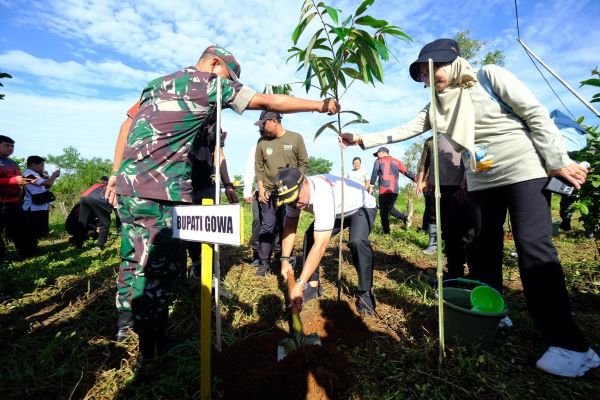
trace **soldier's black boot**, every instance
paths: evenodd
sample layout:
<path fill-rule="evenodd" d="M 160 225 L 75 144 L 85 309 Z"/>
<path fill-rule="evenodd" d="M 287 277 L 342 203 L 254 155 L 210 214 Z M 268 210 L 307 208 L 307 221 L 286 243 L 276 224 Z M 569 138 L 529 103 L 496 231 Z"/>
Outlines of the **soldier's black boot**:
<path fill-rule="evenodd" d="M 133 326 L 133 317 L 131 311 L 120 311 L 117 323 L 117 331 L 116 342 L 123 342 L 131 335 Z"/>

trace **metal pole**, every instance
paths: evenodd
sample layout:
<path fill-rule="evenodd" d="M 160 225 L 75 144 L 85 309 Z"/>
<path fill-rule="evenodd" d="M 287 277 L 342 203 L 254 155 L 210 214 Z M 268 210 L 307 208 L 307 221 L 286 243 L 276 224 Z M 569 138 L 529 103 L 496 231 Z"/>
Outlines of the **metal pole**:
<path fill-rule="evenodd" d="M 598 117 L 600 117 L 600 113 L 587 101 L 583 98 L 565 81 L 547 65 L 527 46 L 524 43 L 519 37 L 517 40 L 525 50 L 525 51 L 533 57 L 551 74 L 561 83 L 579 100 Z"/>
<path fill-rule="evenodd" d="M 439 351 L 438 364 L 440 368 L 444 359 L 445 341 L 443 304 L 443 265 L 441 228 L 440 201 L 439 164 L 438 141 L 438 134 L 436 118 L 437 117 L 436 104 L 436 98 L 434 74 L 434 67 L 432 59 L 428 60 L 430 91 L 431 89 L 430 119 L 433 131 L 433 145 L 435 200 L 435 206 L 436 224 L 438 228 L 436 232 L 438 246 L 437 247 L 437 271 L 438 293 L 438 309 L 439 331 Z"/>
<path fill-rule="evenodd" d="M 215 158 L 215 204 L 220 205 L 221 190 L 220 185 L 221 181 L 220 172 L 220 165 L 221 159 L 220 155 L 221 143 L 221 123 L 222 97 L 221 76 L 217 76 L 217 98 L 216 133 Z M 219 294 L 220 270 L 220 250 L 218 244 L 214 244 L 214 281 L 215 311 L 216 347 L 217 351 L 221 351 L 221 344 L 222 340 L 221 335 L 220 292 Z"/>

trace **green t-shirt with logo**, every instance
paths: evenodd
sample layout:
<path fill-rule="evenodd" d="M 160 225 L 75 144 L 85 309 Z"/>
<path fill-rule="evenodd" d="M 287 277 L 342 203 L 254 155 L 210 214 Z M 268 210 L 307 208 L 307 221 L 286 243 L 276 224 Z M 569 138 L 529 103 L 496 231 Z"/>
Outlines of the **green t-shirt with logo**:
<path fill-rule="evenodd" d="M 308 157 L 305 145 L 301 134 L 285 130 L 287 131 L 281 137 L 275 138 L 265 136 L 258 140 L 255 156 L 255 169 L 256 181 L 262 181 L 264 188 L 268 191 L 272 191 L 274 178 L 279 171 L 284 168 L 297 168 L 301 173 L 305 174 L 308 167 Z"/>

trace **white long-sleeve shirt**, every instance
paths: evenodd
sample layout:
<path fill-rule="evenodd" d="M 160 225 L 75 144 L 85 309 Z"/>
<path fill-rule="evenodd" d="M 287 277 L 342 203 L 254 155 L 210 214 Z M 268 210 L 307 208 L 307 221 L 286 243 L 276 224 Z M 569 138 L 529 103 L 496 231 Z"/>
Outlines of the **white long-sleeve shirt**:
<path fill-rule="evenodd" d="M 490 81 L 494 92 L 513 109 L 513 113 L 508 112 L 479 85 L 472 86 L 469 91 L 473 103 L 475 122 L 475 149 L 488 161 L 489 171 L 475 172 L 467 169 L 468 191 L 488 189 L 547 176 L 547 171 L 563 167 L 572 162 L 568 156 L 558 129 L 552 121 L 546 108 L 542 106 L 532 93 L 522 82 L 506 69 L 493 65 L 486 65 L 484 70 Z M 431 129 L 428 103 L 413 120 L 399 127 L 376 133 L 361 135 L 363 147 L 367 148 L 402 141 L 418 135 Z M 463 163 L 468 166 L 468 160 L 463 152 Z"/>

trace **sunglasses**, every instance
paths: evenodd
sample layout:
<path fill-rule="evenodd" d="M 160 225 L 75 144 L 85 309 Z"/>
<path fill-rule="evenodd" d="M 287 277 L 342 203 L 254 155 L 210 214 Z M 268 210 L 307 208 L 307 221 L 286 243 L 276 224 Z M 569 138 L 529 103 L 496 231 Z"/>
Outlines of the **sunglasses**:
<path fill-rule="evenodd" d="M 423 72 L 418 76 L 420 81 L 426 83 L 427 83 L 428 79 L 428 71 L 426 70 L 427 71 Z M 437 72 L 438 69 L 446 66 L 452 64 L 449 62 L 445 63 L 434 63 L 434 73 Z"/>

